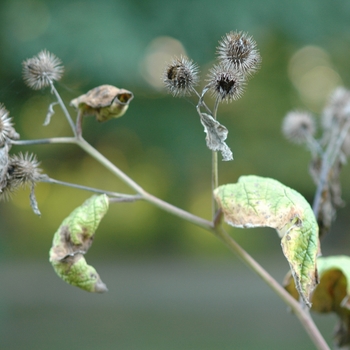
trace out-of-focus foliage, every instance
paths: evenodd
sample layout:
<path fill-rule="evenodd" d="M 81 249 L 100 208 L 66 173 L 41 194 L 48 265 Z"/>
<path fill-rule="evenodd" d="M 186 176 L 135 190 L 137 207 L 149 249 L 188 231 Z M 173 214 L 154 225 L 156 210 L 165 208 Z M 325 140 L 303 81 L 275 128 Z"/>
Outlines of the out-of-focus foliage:
<path fill-rule="evenodd" d="M 230 130 L 226 142 L 233 152 L 235 161 L 220 164 L 220 183 L 236 182 L 240 175 L 252 174 L 276 178 L 312 200 L 314 186 L 308 174 L 309 155 L 302 148 L 286 143 L 281 134 L 281 121 L 286 112 L 292 108 L 305 107 L 316 113 L 321 110 L 330 90 L 337 85 L 350 86 L 348 19 L 350 5 L 343 1 L 232 1 L 180 1 L 171 3 L 159 0 L 141 1 L 71 1 L 7 0 L 0 3 L 0 99 L 10 111 L 22 139 L 70 135 L 68 126 L 58 107 L 54 107 L 57 113 L 48 127 L 42 127 L 48 106 L 52 101 L 49 91 L 33 92 L 25 86 L 21 77 L 21 62 L 45 48 L 63 60 L 66 72 L 57 87 L 66 103 L 96 86 L 108 83 L 132 91 L 135 97 L 126 115 L 105 125 L 97 125 L 92 117 L 84 120 L 84 136 L 97 148 L 150 192 L 176 205 L 209 219 L 211 211 L 210 190 L 210 153 L 206 147 L 203 128 L 195 111 L 196 99 L 181 99 L 166 95 L 160 86 L 162 67 L 172 54 L 186 54 L 200 65 L 202 81 L 215 60 L 215 48 L 223 35 L 232 30 L 244 30 L 254 37 L 262 57 L 261 69 L 248 84 L 245 94 L 240 100 L 219 106 L 218 119 Z M 114 204 L 100 226 L 101 234 L 92 254 L 113 254 L 127 252 L 210 252 L 224 254 L 228 250 L 202 230 L 179 220 L 146 203 Z M 48 232 L 55 232 L 63 218 L 90 195 L 81 191 L 39 183 L 36 192 L 42 219 L 35 217 L 28 205 L 27 192 L 20 192 L 9 202 L 0 202 L 1 248 L 10 254 L 37 254 L 49 247 L 51 238 Z M 46 146 L 13 147 L 12 152 L 26 151 L 35 152 L 45 172 L 53 178 L 116 191 L 129 191 L 126 187 L 77 148 L 71 145 L 50 145 Z M 242 239 L 245 245 L 257 250 L 269 249 L 269 240 L 277 242 L 272 232 L 268 239 Z M 349 184 L 344 183 L 344 199 L 348 198 Z M 337 238 L 342 244 L 349 243 L 349 238 Z"/>

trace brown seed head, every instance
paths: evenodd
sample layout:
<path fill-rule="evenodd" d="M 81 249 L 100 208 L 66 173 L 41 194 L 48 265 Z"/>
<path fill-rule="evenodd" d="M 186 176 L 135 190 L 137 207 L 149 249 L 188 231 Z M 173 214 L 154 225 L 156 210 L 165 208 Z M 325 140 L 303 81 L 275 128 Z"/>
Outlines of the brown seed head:
<path fill-rule="evenodd" d="M 214 97 L 219 98 L 220 101 L 230 102 L 239 98 L 242 96 L 244 90 L 245 82 L 244 76 L 237 70 L 229 69 L 222 65 L 215 65 L 209 72 L 208 76 L 209 88 L 212 93 Z"/>
<path fill-rule="evenodd" d="M 2 188 L 2 192 L 0 194 L 0 199 L 9 199 L 11 196 L 11 194 L 21 187 L 28 185 L 33 185 L 40 180 L 41 174 L 41 169 L 38 168 L 39 164 L 37 160 L 35 155 L 26 153 L 26 154 L 19 153 L 18 155 L 14 155 L 9 157 L 9 162 L 7 172 L 7 180 L 6 187 Z"/>
<path fill-rule="evenodd" d="M 171 63 L 167 65 L 164 71 L 163 76 L 163 81 L 167 90 L 175 96 L 183 96 L 190 95 L 193 91 L 194 86 L 196 86 L 199 80 L 198 73 L 198 66 L 192 61 L 185 57 L 181 56 L 180 58 L 175 57 Z"/>

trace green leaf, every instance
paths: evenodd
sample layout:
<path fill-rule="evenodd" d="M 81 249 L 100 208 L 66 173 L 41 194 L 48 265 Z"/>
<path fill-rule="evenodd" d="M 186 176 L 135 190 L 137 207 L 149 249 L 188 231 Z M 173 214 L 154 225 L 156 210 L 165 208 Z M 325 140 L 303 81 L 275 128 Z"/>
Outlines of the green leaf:
<path fill-rule="evenodd" d="M 254 176 L 243 176 L 239 178 L 238 183 L 223 185 L 214 190 L 214 195 L 224 214 L 225 221 L 232 226 L 243 228 L 260 227 L 270 227 L 276 229 L 281 239 L 282 250 L 289 263 L 298 291 L 305 303 L 310 307 L 310 295 L 317 283 L 317 276 L 316 257 L 319 251 L 318 228 L 312 209 L 304 197 L 294 190 L 273 179 Z"/>
<path fill-rule="evenodd" d="M 107 195 L 99 195 L 90 198 L 72 212 L 62 223 L 54 235 L 52 247 L 50 251 L 50 261 L 59 277 L 71 285 L 76 286 L 90 292 L 104 292 L 108 290 L 93 267 L 87 264 L 83 255 L 88 251 L 93 241 L 95 232 L 101 220 L 108 210 L 109 204 Z"/>

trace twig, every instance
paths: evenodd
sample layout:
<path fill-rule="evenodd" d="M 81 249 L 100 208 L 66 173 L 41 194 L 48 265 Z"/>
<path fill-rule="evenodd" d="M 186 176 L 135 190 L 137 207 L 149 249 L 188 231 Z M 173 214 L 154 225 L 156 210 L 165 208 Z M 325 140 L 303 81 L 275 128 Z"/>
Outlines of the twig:
<path fill-rule="evenodd" d="M 330 350 L 330 349 L 319 331 L 308 312 L 303 309 L 300 303 L 293 298 L 275 279 L 242 248 L 227 233 L 221 226 L 217 226 L 212 232 L 222 241 L 245 263 L 260 277 L 264 280 L 267 285 L 291 308 L 302 324 L 311 339 L 318 350 Z"/>

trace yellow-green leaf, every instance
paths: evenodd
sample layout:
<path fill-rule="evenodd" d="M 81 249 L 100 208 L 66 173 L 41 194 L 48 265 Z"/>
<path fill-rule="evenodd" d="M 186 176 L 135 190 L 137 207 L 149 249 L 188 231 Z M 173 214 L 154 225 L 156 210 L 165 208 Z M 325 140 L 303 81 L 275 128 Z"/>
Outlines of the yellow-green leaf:
<path fill-rule="evenodd" d="M 270 227 L 276 229 L 281 239 L 282 250 L 289 263 L 299 293 L 306 304 L 310 307 L 310 295 L 317 283 L 316 257 L 319 251 L 318 228 L 316 220 L 311 207 L 301 194 L 273 179 L 254 176 L 241 176 L 237 183 L 220 186 L 213 193 L 224 214 L 225 221 L 232 226 L 244 228 L 253 227 Z"/>

